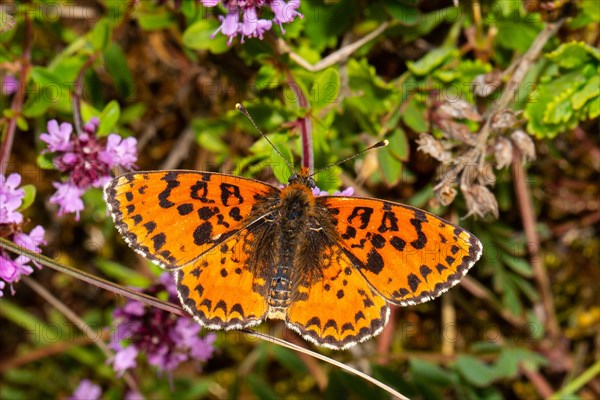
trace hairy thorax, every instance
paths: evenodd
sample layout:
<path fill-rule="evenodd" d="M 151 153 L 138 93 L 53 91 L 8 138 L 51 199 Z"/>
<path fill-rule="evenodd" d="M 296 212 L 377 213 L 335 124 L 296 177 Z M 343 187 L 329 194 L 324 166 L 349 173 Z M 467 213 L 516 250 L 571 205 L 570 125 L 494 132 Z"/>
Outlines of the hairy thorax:
<path fill-rule="evenodd" d="M 270 202 L 269 208 L 261 211 L 267 214 L 266 223 L 254 234 L 263 239 L 256 242 L 269 244 L 260 248 L 255 248 L 255 254 L 254 259 L 265 259 L 270 260 L 267 265 L 261 265 L 259 276 L 265 277 L 267 300 L 269 308 L 269 318 L 284 319 L 286 309 L 299 297 L 299 286 L 308 287 L 318 281 L 322 275 L 319 262 L 323 247 L 332 242 L 335 237 L 327 237 L 335 234 L 329 216 L 324 208 L 319 207 L 311 190 L 303 184 L 293 183 L 282 190 L 280 194 Z"/>

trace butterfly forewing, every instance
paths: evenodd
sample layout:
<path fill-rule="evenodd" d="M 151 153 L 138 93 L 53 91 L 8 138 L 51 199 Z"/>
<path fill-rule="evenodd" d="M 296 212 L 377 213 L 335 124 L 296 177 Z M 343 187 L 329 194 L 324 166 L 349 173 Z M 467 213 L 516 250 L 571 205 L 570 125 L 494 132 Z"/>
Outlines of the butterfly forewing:
<path fill-rule="evenodd" d="M 105 198 L 118 230 L 133 249 L 150 260 L 167 269 L 174 269 L 188 264 L 230 237 L 240 232 L 249 221 L 245 221 L 255 204 L 265 197 L 276 194 L 279 189 L 258 181 L 229 175 L 181 170 L 182 171 L 158 171 L 127 173 L 109 182 L 105 188 Z"/>
<path fill-rule="evenodd" d="M 438 296 L 457 283 L 481 256 L 481 244 L 477 238 L 465 230 L 427 212 L 401 204 L 374 199 L 351 197 L 332 197 L 317 198 L 318 204 L 329 209 L 335 226 L 339 235 L 340 245 L 361 274 L 375 289 L 391 303 L 402 305 L 411 305 L 427 301 Z"/>

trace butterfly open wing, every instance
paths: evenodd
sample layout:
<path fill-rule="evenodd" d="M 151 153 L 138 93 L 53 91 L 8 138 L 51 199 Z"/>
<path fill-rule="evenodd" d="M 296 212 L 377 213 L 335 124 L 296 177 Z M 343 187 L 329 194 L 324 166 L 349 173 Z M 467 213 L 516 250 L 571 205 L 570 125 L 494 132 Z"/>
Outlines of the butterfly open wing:
<path fill-rule="evenodd" d="M 199 259 L 193 263 L 176 271 L 175 276 L 179 298 L 183 306 L 194 318 L 201 325 L 214 329 L 240 329 L 256 325 L 262 322 L 266 317 L 268 310 L 266 295 L 267 286 L 264 278 L 256 276 L 253 272 L 254 268 L 249 263 L 251 250 L 255 245 L 255 239 L 250 229 L 234 236 L 207 252 Z"/>
<path fill-rule="evenodd" d="M 323 252 L 321 260 L 322 277 L 312 285 L 298 287 L 298 292 L 294 301 L 287 311 L 286 322 L 288 327 L 302 335 L 305 339 L 317 344 L 334 349 L 345 349 L 380 333 L 387 322 L 389 315 L 389 308 L 384 298 L 373 290 L 358 271 L 354 269 L 351 262 L 340 247 L 335 244 L 326 248 Z"/>
<path fill-rule="evenodd" d="M 241 224 L 251 212 L 255 203 L 266 196 L 278 192 L 277 188 L 255 180 L 217 173 L 182 171 L 158 171 L 127 173 L 109 182 L 105 188 L 105 198 L 119 232 L 133 249 L 145 257 L 166 269 L 174 269 L 192 262 L 245 227 Z"/>
<path fill-rule="evenodd" d="M 341 239 L 340 244 L 346 254 L 360 273 L 375 289 L 391 303 L 404 306 L 425 302 L 440 295 L 451 287 L 457 284 L 460 280 L 481 256 L 482 246 L 478 239 L 467 231 L 427 212 L 401 204 L 374 199 L 332 196 L 317 198 L 318 204 L 328 208 L 332 214 L 333 220 Z"/>

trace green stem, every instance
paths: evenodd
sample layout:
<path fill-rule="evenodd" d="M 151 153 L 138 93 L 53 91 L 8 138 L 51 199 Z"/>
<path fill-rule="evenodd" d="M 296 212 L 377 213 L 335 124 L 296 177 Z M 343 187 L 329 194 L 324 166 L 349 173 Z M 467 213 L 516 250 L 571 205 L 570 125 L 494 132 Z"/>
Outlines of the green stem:
<path fill-rule="evenodd" d="M 562 389 L 555 393 L 550 397 L 550 400 L 556 400 L 563 399 L 573 394 L 600 373 L 600 361 L 598 361 L 590 367 L 575 379 L 567 384 Z"/>

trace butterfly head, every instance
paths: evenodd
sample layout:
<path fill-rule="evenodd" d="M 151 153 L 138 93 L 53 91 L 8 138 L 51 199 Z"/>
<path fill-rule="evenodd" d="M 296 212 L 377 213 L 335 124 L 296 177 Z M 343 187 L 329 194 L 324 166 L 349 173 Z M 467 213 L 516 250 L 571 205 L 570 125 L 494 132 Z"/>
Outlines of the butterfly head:
<path fill-rule="evenodd" d="M 316 184 L 308 168 L 302 167 L 301 172 L 296 172 L 289 177 L 288 181 L 288 185 L 295 184 L 295 183 L 303 185 L 311 189 L 315 188 Z"/>

